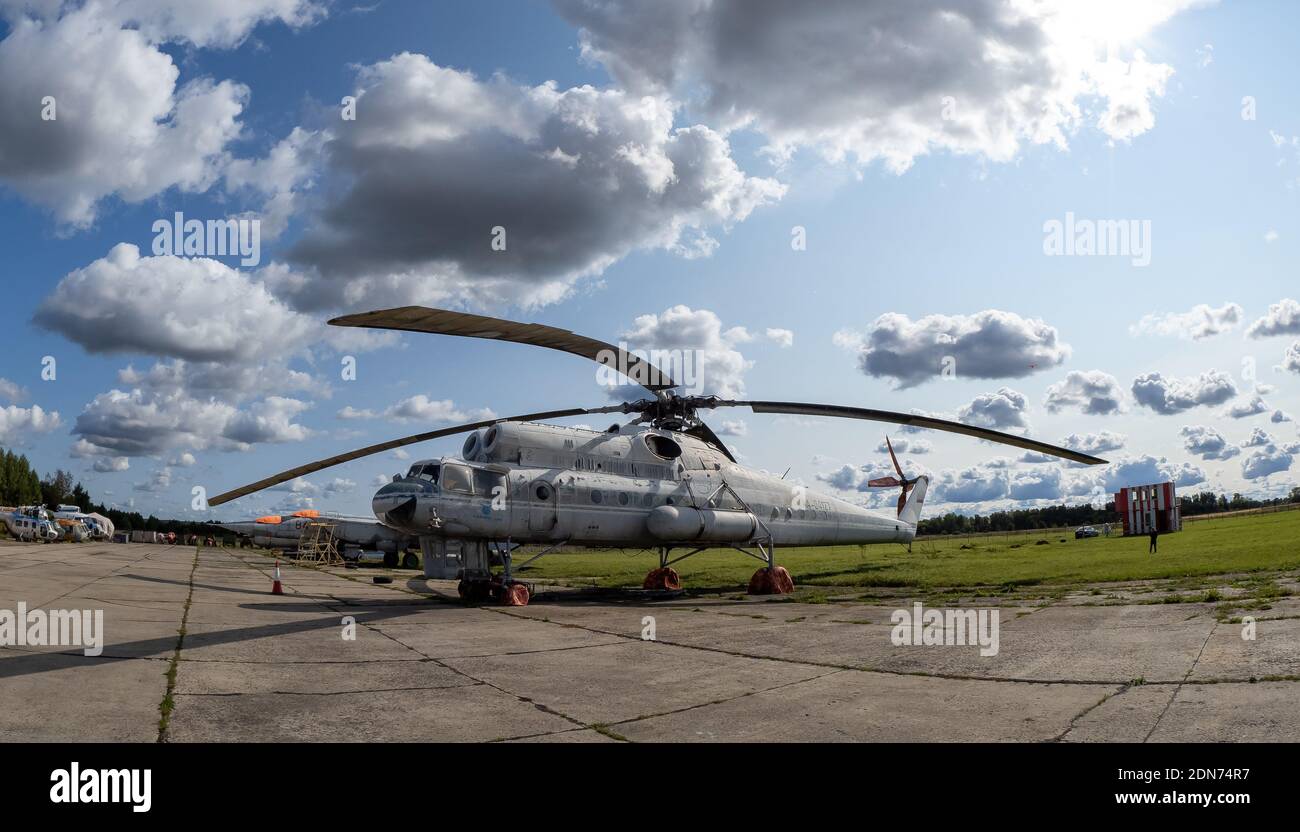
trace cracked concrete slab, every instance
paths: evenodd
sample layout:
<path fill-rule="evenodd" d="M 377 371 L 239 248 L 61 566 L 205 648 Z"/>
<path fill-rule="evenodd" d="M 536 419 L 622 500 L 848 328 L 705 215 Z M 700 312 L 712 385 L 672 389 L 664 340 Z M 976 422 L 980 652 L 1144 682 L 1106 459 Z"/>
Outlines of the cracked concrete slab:
<path fill-rule="evenodd" d="M 1242 625 L 1218 622 L 1215 603 L 1091 605 L 1100 596 L 1085 589 L 1054 599 L 967 599 L 967 607 L 996 606 L 1000 614 L 1000 652 L 984 658 L 975 647 L 894 646 L 889 614 L 912 603 L 903 593 L 814 604 L 687 596 L 665 601 L 589 596 L 558 589 L 526 608 L 469 607 L 447 600 L 447 582 L 427 582 L 408 571 L 316 569 L 281 562 L 286 595 L 269 594 L 272 560 L 252 552 L 128 544 L 0 545 L 0 604 L 105 610 L 105 656 L 91 659 L 75 648 L 0 649 L 0 740 L 157 740 L 166 674 L 186 619 L 167 740 L 525 741 L 546 742 L 805 740 L 1169 741 L 1300 740 L 1300 621 L 1296 599 L 1280 599 L 1259 614 L 1254 641 L 1241 639 Z M 642 640 L 648 617 L 654 618 L 655 641 Z M 393 584 L 372 584 L 375 574 L 393 575 Z M 347 638 L 345 615 L 356 621 L 354 638 Z"/>

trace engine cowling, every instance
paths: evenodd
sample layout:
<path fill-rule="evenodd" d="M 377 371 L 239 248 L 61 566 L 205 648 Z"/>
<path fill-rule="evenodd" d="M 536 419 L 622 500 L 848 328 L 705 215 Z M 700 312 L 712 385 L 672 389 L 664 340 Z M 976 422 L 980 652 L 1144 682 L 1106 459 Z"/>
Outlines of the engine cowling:
<path fill-rule="evenodd" d="M 647 517 L 647 529 L 654 537 L 667 541 L 689 541 L 740 542 L 752 539 L 759 530 L 757 518 L 751 512 L 734 510 L 698 509 L 689 507 L 664 505 L 653 509 Z"/>

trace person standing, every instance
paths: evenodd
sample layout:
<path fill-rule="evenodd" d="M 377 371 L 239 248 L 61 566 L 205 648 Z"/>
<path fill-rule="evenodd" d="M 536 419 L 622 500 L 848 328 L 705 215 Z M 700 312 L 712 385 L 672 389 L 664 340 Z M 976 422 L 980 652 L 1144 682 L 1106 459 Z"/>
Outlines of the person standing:
<path fill-rule="evenodd" d="M 1149 536 L 1150 540 L 1149 553 L 1157 553 L 1157 547 L 1158 533 L 1155 529 L 1151 529 Z"/>

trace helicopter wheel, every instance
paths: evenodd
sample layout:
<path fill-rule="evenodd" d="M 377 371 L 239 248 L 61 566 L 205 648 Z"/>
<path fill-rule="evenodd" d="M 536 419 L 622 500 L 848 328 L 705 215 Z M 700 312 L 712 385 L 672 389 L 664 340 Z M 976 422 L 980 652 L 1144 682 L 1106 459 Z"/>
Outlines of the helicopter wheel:
<path fill-rule="evenodd" d="M 786 594 L 793 592 L 794 586 L 792 578 L 784 567 L 775 566 L 770 568 L 764 567 L 757 570 L 751 578 L 748 588 L 748 595 L 763 595 Z"/>
<path fill-rule="evenodd" d="M 674 568 L 668 567 L 662 567 L 649 571 L 643 583 L 643 589 L 647 590 L 670 591 L 679 591 L 682 587 L 680 577 Z"/>

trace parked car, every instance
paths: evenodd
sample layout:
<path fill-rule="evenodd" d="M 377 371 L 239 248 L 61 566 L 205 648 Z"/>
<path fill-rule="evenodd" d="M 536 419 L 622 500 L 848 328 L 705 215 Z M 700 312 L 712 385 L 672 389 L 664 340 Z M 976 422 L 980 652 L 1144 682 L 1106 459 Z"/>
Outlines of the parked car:
<path fill-rule="evenodd" d="M 1091 526 L 1083 526 L 1075 530 L 1075 539 L 1087 538 L 1099 536 L 1100 532 L 1095 528 Z"/>

